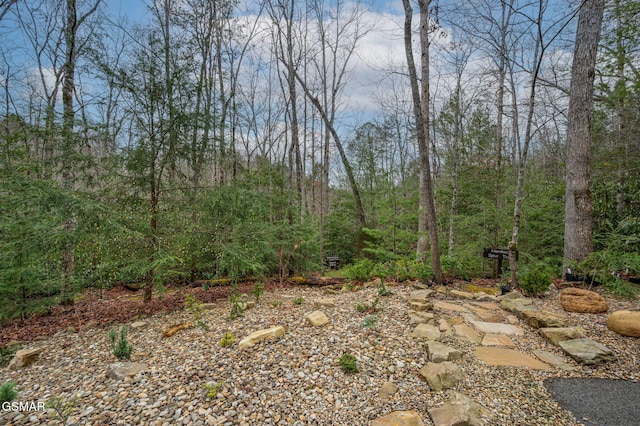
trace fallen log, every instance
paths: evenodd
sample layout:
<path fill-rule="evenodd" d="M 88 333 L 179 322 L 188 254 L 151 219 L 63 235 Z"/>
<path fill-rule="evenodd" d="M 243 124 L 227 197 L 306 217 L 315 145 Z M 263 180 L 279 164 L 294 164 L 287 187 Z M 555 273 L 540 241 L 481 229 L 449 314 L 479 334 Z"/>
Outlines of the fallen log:
<path fill-rule="evenodd" d="M 324 286 L 335 285 L 339 285 L 343 284 L 347 279 L 343 277 L 327 277 L 311 276 L 305 277 L 299 276 L 297 277 L 290 277 L 287 281 L 291 282 L 297 285 Z"/>

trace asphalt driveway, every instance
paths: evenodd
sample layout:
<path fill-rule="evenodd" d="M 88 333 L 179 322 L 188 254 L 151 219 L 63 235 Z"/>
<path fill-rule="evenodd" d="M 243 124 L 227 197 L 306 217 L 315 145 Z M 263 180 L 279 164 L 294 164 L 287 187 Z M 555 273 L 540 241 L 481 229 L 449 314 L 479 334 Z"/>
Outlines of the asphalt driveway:
<path fill-rule="evenodd" d="M 621 380 L 597 379 L 568 379 L 558 378 L 544 381 L 544 385 L 561 407 L 572 413 L 578 421 L 587 426 L 635 426 L 640 425 L 640 382 L 633 382 Z"/>

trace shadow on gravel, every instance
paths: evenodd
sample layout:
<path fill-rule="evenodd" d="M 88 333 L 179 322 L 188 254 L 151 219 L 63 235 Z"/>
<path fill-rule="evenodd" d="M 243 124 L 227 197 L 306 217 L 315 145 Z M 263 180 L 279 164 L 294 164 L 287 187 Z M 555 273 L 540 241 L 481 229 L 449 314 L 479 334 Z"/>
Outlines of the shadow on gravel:
<path fill-rule="evenodd" d="M 577 420 L 587 426 L 636 426 L 640 424 L 640 382 L 633 382 L 621 380 L 597 379 L 567 379 L 557 378 L 544 381 L 545 387 L 562 408 L 572 413 Z"/>

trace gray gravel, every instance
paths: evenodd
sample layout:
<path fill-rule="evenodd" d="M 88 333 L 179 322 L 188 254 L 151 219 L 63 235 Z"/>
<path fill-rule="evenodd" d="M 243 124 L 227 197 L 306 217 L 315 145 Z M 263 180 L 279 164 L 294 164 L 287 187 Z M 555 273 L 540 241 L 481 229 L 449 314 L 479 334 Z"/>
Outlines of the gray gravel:
<path fill-rule="evenodd" d="M 256 306 L 239 319 L 228 322 L 229 301 L 219 301 L 203 315 L 211 327 L 208 331 L 198 328 L 184 330 L 169 338 L 162 339 L 162 329 L 194 318 L 186 311 L 155 315 L 146 319 L 148 327 L 130 331 L 130 340 L 134 347 L 132 361 L 148 363 L 148 372 L 121 381 L 105 378 L 106 365 L 115 361 L 106 338 L 108 327 L 96 327 L 80 334 L 65 332 L 44 341 L 28 343 L 27 347 L 43 347 L 39 363 L 20 371 L 0 370 L 0 382 L 15 381 L 22 401 L 46 401 L 55 396 L 67 401 L 77 397 L 67 424 L 97 425 L 366 425 L 371 420 L 396 410 L 417 410 L 426 425 L 433 425 L 426 410 L 442 405 L 449 397 L 448 391 L 434 393 L 417 371 L 427 363 L 424 343 L 409 336 L 414 326 L 409 325 L 408 299 L 413 287 L 403 284 L 391 287 L 396 295 L 380 299 L 377 325 L 372 329 L 362 328 L 361 323 L 367 314 L 356 311 L 356 304 L 371 303 L 377 291 L 373 288 L 327 296 L 318 288 L 292 288 L 265 293 Z M 553 399 L 543 384 L 545 379 L 583 377 L 634 380 L 640 379 L 637 360 L 640 349 L 640 339 L 623 338 L 606 329 L 606 315 L 564 314 L 554 294 L 546 298 L 533 300 L 538 307 L 563 313 L 569 325 L 582 325 L 589 337 L 614 349 L 618 362 L 600 366 L 580 366 L 521 322 L 526 334 L 514 339 L 518 350 L 531 355 L 534 349 L 543 349 L 563 356 L 567 363 L 577 367 L 576 371 L 542 370 L 488 366 L 475 359 L 473 343 L 457 335 L 443 336 L 442 342 L 463 352 L 462 360 L 457 361 L 465 373 L 465 380 L 455 388 L 487 408 L 490 416 L 484 419 L 486 425 L 537 425 L 574 426 L 581 423 Z M 252 332 L 276 325 L 283 325 L 288 331 L 277 340 L 259 344 L 247 351 L 238 351 L 237 342 Z M 60 424 L 50 412 L 0 412 L 0 424 Z M 305 315 L 315 310 L 312 300 L 330 296 L 337 302 L 333 308 L 320 308 L 330 318 L 330 324 L 313 328 L 304 321 Z M 360 373 L 348 376 L 341 370 L 338 360 L 344 352 L 354 353 Z M 387 380 L 399 386 L 399 391 L 389 400 L 378 397 L 378 392 Z M 612 310 L 638 308 L 638 303 L 608 299 Z M 233 347 L 221 347 L 218 342 L 227 331 L 237 337 Z M 458 313 L 435 309 L 435 319 L 459 317 Z M 221 384 L 216 397 L 207 397 L 205 384 Z M 305 298 L 305 303 L 296 306 L 294 299 Z M 451 303 L 463 304 L 468 302 L 448 298 Z"/>

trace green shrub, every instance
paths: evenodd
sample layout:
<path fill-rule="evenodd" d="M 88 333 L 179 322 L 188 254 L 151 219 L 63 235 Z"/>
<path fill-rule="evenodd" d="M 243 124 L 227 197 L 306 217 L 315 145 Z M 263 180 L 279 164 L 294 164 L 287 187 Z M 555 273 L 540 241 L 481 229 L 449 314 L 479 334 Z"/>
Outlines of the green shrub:
<path fill-rule="evenodd" d="M 384 297 L 387 296 L 391 296 L 395 294 L 395 293 L 387 288 L 385 284 L 383 279 L 381 279 L 381 282 L 379 287 L 378 288 L 378 296 Z"/>
<path fill-rule="evenodd" d="M 362 328 L 374 328 L 379 320 L 379 318 L 374 315 L 367 315 L 360 324 Z"/>
<path fill-rule="evenodd" d="M 219 343 L 220 347 L 227 347 L 233 345 L 235 338 L 233 334 L 228 332 L 224 334 Z"/>
<path fill-rule="evenodd" d="M 210 329 L 208 322 L 202 318 L 203 303 L 197 299 L 191 294 L 187 294 L 185 297 L 185 309 L 193 313 L 193 321 L 195 326 L 201 328 L 206 331 Z"/>
<path fill-rule="evenodd" d="M 114 355 L 120 360 L 130 360 L 131 354 L 134 346 L 129 343 L 127 338 L 128 328 L 127 326 L 122 326 L 118 336 L 118 331 L 114 328 L 110 329 L 108 333 L 108 338 Z"/>
<path fill-rule="evenodd" d="M 53 409 L 56 420 L 57 418 L 65 426 L 69 417 L 73 412 L 78 403 L 78 396 L 74 395 L 70 400 L 68 400 L 61 396 L 54 396 L 49 399 L 46 404 L 47 408 Z"/>
<path fill-rule="evenodd" d="M 304 303 L 305 301 L 306 300 L 302 297 L 298 297 L 300 298 L 296 298 L 293 303 L 295 305 L 300 305 Z"/>
<path fill-rule="evenodd" d="M 536 264 L 524 266 L 518 273 L 519 286 L 523 291 L 529 295 L 533 296 L 541 294 L 547 291 L 553 279 L 553 271 L 546 263 L 536 263 Z"/>
<path fill-rule="evenodd" d="M 363 259 L 358 259 L 352 264 L 344 268 L 344 273 L 345 277 L 356 280 L 363 281 L 370 281 L 375 276 L 376 276 L 380 269 L 380 266 L 370 259 L 365 258 Z"/>
<path fill-rule="evenodd" d="M 7 382 L 0 385 L 0 405 L 6 402 L 10 402 L 16 399 L 19 393 L 15 389 L 15 383 L 11 382 Z"/>
<path fill-rule="evenodd" d="M 255 282 L 254 287 L 252 292 L 255 298 L 256 303 L 258 303 L 261 296 L 264 292 L 265 284 L 261 281 L 257 281 L 259 282 Z"/>
<path fill-rule="evenodd" d="M 214 384 L 209 383 L 203 384 L 203 388 L 207 393 L 206 392 L 207 397 L 212 398 L 216 397 L 217 393 L 221 390 L 224 385 L 224 382 L 218 382 Z"/>
<path fill-rule="evenodd" d="M 349 353 L 345 353 L 340 357 L 339 362 L 341 367 L 344 372 L 350 374 L 354 374 L 358 373 L 357 361 L 355 356 Z"/>

